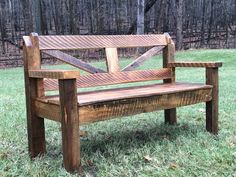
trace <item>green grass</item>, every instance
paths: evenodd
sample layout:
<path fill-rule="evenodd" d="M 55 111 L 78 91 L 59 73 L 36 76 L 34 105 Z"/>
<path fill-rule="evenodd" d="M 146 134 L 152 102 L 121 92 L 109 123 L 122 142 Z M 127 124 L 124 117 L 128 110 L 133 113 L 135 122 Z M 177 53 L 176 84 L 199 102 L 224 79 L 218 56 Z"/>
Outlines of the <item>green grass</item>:
<path fill-rule="evenodd" d="M 214 60 L 223 61 L 224 65 L 220 70 L 220 89 L 219 136 L 214 136 L 205 131 L 205 121 L 204 104 L 200 104 L 186 107 L 178 108 L 178 124 L 174 126 L 169 126 L 164 124 L 163 111 L 143 114 L 86 125 L 80 128 L 89 132 L 87 139 L 81 140 L 81 154 L 83 170 L 82 176 L 180 176 L 236 176 L 236 67 L 236 49 L 233 50 L 195 50 L 177 53 L 176 60 L 198 60 L 205 61 Z M 76 176 L 76 174 L 70 174 L 66 172 L 62 166 L 61 137 L 60 124 L 50 121 L 46 121 L 47 154 L 32 161 L 29 159 L 27 149 L 27 139 L 23 71 L 22 67 L 14 69 L 0 70 L 0 176 Z M 204 69 L 177 69 L 177 81 L 204 82 L 205 75 Z M 161 65 L 159 57 L 146 62 L 143 68 L 154 68 Z M 126 60 L 122 60 L 120 65 L 125 65 L 131 61 Z M 143 158 L 148 155 L 151 159 L 148 163 Z M 94 63 L 94 65 L 101 66 L 103 63 Z M 65 66 L 56 66 L 52 68 L 62 68 Z"/>

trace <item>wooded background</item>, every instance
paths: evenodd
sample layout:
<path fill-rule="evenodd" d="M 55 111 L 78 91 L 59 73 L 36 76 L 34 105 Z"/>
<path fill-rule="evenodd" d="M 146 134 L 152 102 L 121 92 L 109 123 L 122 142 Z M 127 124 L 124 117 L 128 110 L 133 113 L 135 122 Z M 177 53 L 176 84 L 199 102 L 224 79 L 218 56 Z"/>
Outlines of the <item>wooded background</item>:
<path fill-rule="evenodd" d="M 1 61 L 17 60 L 21 60 L 21 53 L 20 48 L 22 36 L 34 31 L 40 34 L 96 34 L 126 34 L 159 33 L 168 32 L 175 39 L 177 50 L 193 48 L 236 48 L 236 0 L 108 0 L 17 0 L 0 0 L 0 28 L 1 40 L 0 48 L 1 54 Z"/>

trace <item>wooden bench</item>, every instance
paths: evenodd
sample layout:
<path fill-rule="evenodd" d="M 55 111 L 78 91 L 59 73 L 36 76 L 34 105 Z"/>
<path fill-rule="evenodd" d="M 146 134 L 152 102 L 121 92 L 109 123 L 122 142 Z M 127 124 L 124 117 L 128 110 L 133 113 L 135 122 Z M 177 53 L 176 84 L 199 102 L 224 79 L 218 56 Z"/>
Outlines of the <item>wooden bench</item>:
<path fill-rule="evenodd" d="M 74 36 L 67 35 L 63 36 L 38 36 L 35 32 L 28 36 L 23 36 L 25 85 L 27 108 L 28 133 L 29 151 L 31 158 L 35 157 L 46 152 L 45 140 L 44 119 L 45 118 L 60 122 L 62 127 L 62 141 L 64 166 L 67 171 L 75 171 L 80 165 L 80 148 L 79 125 L 118 117 L 159 110 L 164 110 L 166 123 L 172 124 L 176 124 L 176 107 L 194 104 L 202 102 L 206 102 L 206 130 L 214 134 L 218 133 L 218 67 L 222 66 L 222 62 L 175 62 L 174 58 L 175 50 L 175 45 L 168 34 L 154 35 L 129 35 L 85 36 L 78 35 Z M 106 59 L 107 71 L 95 67 L 63 52 L 63 50 L 88 49 L 98 49 L 105 49 Z M 175 82 L 175 67 L 202 67 L 206 68 L 206 84 L 180 83 Z M 153 47 L 136 59 L 127 66 L 122 69 L 119 67 L 118 60 L 117 48 L 144 47 Z M 80 75 L 80 70 L 47 70 L 41 69 L 41 53 L 46 54 L 89 73 L 85 75 Z M 163 68 L 143 70 L 134 70 L 146 60 L 163 50 Z M 80 88 L 102 86 L 117 84 L 131 83 L 132 82 L 142 82 L 140 86 L 134 86 L 103 90 L 80 92 Z M 49 90 L 59 90 L 59 96 L 48 96 L 44 93 Z M 147 85 L 143 85 L 142 81 L 163 80 L 163 83 L 154 83 Z"/>

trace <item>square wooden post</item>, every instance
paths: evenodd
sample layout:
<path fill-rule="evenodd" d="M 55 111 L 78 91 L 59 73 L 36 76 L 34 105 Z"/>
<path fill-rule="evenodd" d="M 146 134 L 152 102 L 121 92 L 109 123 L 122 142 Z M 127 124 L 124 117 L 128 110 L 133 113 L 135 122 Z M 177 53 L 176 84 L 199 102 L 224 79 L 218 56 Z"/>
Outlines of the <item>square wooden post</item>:
<path fill-rule="evenodd" d="M 219 89 L 218 72 L 218 68 L 206 68 L 206 84 L 211 85 L 213 86 L 212 93 L 212 100 L 208 102 L 206 102 L 206 130 L 214 134 L 217 134 L 218 132 L 218 104 L 219 100 L 218 95 Z"/>
<path fill-rule="evenodd" d="M 33 69 L 40 69 L 41 65 L 41 61 L 39 47 L 38 35 L 35 33 L 33 33 L 29 36 L 25 36 L 24 39 L 23 54 L 24 52 L 24 65 L 25 87 L 26 99 L 27 121 L 28 143 L 29 153 L 32 159 L 33 158 L 37 156 L 46 152 L 45 134 L 44 123 L 44 119 L 37 116 L 36 117 L 34 102 L 37 97 L 41 97 L 44 96 L 44 92 L 43 81 L 42 79 L 29 78 L 28 70 Z"/>
<path fill-rule="evenodd" d="M 61 109 L 61 116 L 62 134 L 62 138 L 63 158 L 64 166 L 67 171 L 72 172 L 76 170 L 78 170 L 80 163 L 80 147 L 79 126 L 78 108 L 77 104 L 78 104 L 77 100 L 76 79 L 66 79 L 64 80 L 59 80 L 60 105 Z"/>
<path fill-rule="evenodd" d="M 170 34 L 165 33 L 167 42 L 167 46 L 163 49 L 163 68 L 167 68 L 169 62 L 174 62 L 175 58 L 174 59 L 175 49 L 175 45 L 170 36 L 168 35 Z M 171 124 L 172 125 L 177 123 L 176 110 L 176 108 L 171 108 L 173 109 L 165 109 L 164 111 L 165 119 L 165 123 Z M 164 83 L 174 83 L 175 81 L 175 69 L 173 66 L 172 71 L 172 78 L 170 79 L 166 79 L 165 78 Z"/>

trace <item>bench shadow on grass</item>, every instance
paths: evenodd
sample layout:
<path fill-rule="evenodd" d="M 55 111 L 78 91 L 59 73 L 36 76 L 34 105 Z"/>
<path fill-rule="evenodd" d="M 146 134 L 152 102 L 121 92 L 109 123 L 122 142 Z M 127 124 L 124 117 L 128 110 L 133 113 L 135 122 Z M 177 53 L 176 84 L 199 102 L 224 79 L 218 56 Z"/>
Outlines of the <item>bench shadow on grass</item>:
<path fill-rule="evenodd" d="M 96 177 L 97 166 L 96 168 L 96 163 L 89 159 L 101 158 L 97 155 L 103 156 L 105 158 L 114 158 L 117 156 L 110 151 L 117 151 L 117 153 L 125 155 L 134 153 L 139 150 L 146 145 L 152 143 L 150 146 L 154 145 L 154 143 L 160 144 L 160 146 L 167 142 L 171 143 L 175 143 L 177 137 L 182 136 L 186 138 L 192 138 L 196 136 L 198 132 L 204 131 L 204 126 L 197 124 L 198 125 L 189 123 L 187 124 L 178 124 L 174 125 L 158 124 L 140 128 L 138 130 L 124 129 L 118 126 L 114 131 L 103 129 L 103 131 L 99 131 L 93 132 L 95 134 L 88 135 L 88 139 L 81 139 L 81 148 L 82 168 L 83 173 L 89 173 Z M 62 154 L 61 149 L 57 144 L 51 144 L 47 146 L 49 151 L 47 155 L 51 158 L 56 155 L 57 156 Z M 53 154 L 49 154 L 52 149 L 54 152 Z"/>
<path fill-rule="evenodd" d="M 116 151 L 121 155 L 131 155 L 136 151 L 140 151 L 141 148 L 145 148 L 144 146 L 148 144 L 152 144 L 149 147 L 153 146 L 153 149 L 156 143 L 161 146 L 165 145 L 165 143 L 175 143 L 176 138 L 183 136 L 186 138 L 192 138 L 196 137 L 197 133 L 205 131 L 203 126 L 199 124 L 195 125 L 190 123 L 184 124 L 179 123 L 175 125 L 167 125 L 163 123 L 161 124 L 153 124 L 146 127 L 139 128 L 135 130 L 131 128 L 127 129 L 122 129 L 122 125 L 116 126 L 114 130 L 107 129 L 103 129 L 103 131 L 97 131 L 93 133 L 88 131 L 88 138 L 82 139 L 80 140 L 81 148 L 82 170 L 82 175 L 86 173 L 96 176 L 97 170 L 96 162 L 93 162 L 91 159 L 101 158 L 98 155 L 98 154 L 106 159 L 115 158 L 117 154 L 112 154 L 111 151 Z M 61 144 L 55 143 L 50 143 L 46 145 L 48 151 L 45 157 L 51 159 L 58 158 L 62 158 L 62 149 Z"/>

